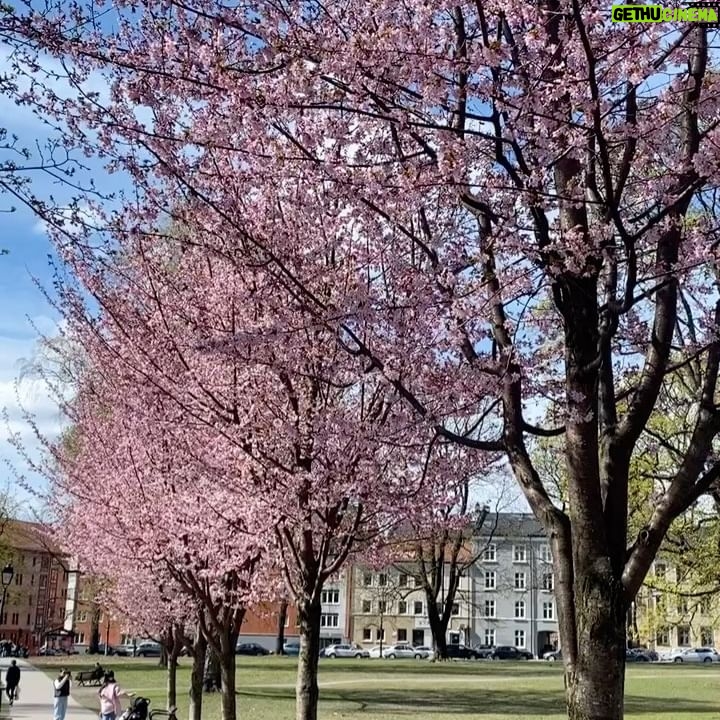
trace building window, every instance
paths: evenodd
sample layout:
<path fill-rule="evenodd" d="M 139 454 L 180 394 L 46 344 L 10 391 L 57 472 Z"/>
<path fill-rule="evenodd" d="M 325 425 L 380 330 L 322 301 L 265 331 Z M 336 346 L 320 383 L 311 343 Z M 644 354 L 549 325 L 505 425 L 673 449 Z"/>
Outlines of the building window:
<path fill-rule="evenodd" d="M 19 614 L 17 613 L 12 613 L 11 620 L 11 625 L 19 625 Z"/>
<path fill-rule="evenodd" d="M 321 627 L 336 628 L 339 626 L 339 615 L 336 613 L 329 614 L 321 614 Z"/>
<path fill-rule="evenodd" d="M 339 589 L 331 589 L 329 590 L 323 590 L 321 594 L 321 604 L 339 604 Z"/>
<path fill-rule="evenodd" d="M 388 610 L 388 605 L 387 601 L 383 600 L 379 600 L 378 603 L 378 612 L 381 614 L 385 614 Z"/>
<path fill-rule="evenodd" d="M 699 602 L 699 612 L 704 615 L 710 614 L 710 598 L 704 596 Z"/>
<path fill-rule="evenodd" d="M 543 619 L 548 620 L 555 620 L 554 604 L 553 600 L 547 602 L 543 602 L 542 608 L 543 612 Z"/>
<path fill-rule="evenodd" d="M 682 615 L 686 614 L 688 611 L 688 601 L 687 597 L 679 596 L 677 602 L 677 612 Z"/>
<path fill-rule="evenodd" d="M 372 628 L 366 627 L 364 628 L 363 629 L 363 641 L 372 641 Z"/>
<path fill-rule="evenodd" d="M 371 600 L 364 599 L 363 601 L 362 599 L 362 612 L 366 614 L 371 613 L 372 609 L 372 605 Z"/>
<path fill-rule="evenodd" d="M 495 629 L 485 629 L 484 634 L 484 646 L 495 646 Z"/>
<path fill-rule="evenodd" d="M 489 544 L 483 552 L 483 560 L 486 562 L 496 562 L 497 553 L 495 544 Z"/>
<path fill-rule="evenodd" d="M 85 642 L 85 636 L 83 632 L 79 633 L 75 633 L 75 643 L 80 644 L 84 644 Z"/>
<path fill-rule="evenodd" d="M 451 613 L 452 615 L 456 616 L 460 614 L 460 607 L 459 603 L 454 603 L 452 604 Z"/>
<path fill-rule="evenodd" d="M 548 563 L 552 563 L 552 556 L 549 545 L 544 544 L 540 546 L 539 554 L 541 561 Z"/>
<path fill-rule="evenodd" d="M 655 598 L 655 606 L 656 612 L 661 613 L 665 611 L 665 600 L 663 594 L 658 594 Z"/>
<path fill-rule="evenodd" d="M 519 563 L 523 563 L 527 561 L 526 550 L 526 545 L 514 545 L 513 548 L 513 562 Z"/>
<path fill-rule="evenodd" d="M 19 586 L 22 586 L 23 582 L 23 576 L 21 573 L 15 575 L 15 584 Z"/>
<path fill-rule="evenodd" d="M 398 642 L 407 642 L 407 630 L 403 628 L 397 630 L 397 638 Z"/>
<path fill-rule="evenodd" d="M 379 641 L 384 641 L 385 639 L 385 631 L 384 627 L 383 629 L 378 628 L 376 631 L 376 640 Z"/>
<path fill-rule="evenodd" d="M 525 601 L 515 601 L 515 619 L 525 619 L 526 615 L 526 608 Z"/>
<path fill-rule="evenodd" d="M 493 571 L 486 571 L 484 575 L 485 583 L 485 590 L 492 590 L 496 589 L 496 573 Z"/>
<path fill-rule="evenodd" d="M 413 607 L 414 613 L 414 615 L 422 615 L 423 613 L 423 605 L 422 601 L 414 601 Z"/>
<path fill-rule="evenodd" d="M 516 630 L 514 635 L 515 637 L 515 646 L 518 648 L 525 648 L 526 643 L 525 636 L 525 630 Z"/>
<path fill-rule="evenodd" d="M 526 590 L 526 573 L 522 572 L 516 572 L 515 575 L 515 590 Z"/>
<path fill-rule="evenodd" d="M 82 611 L 78 613 L 78 621 L 79 623 L 83 623 L 87 622 L 88 616 L 86 611 Z"/>
<path fill-rule="evenodd" d="M 701 645 L 710 647 L 714 646 L 714 633 L 712 627 L 700 627 L 700 641 Z"/>
<path fill-rule="evenodd" d="M 29 612 L 27 615 L 27 620 L 26 625 L 29 626 L 31 625 L 31 616 Z"/>
<path fill-rule="evenodd" d="M 400 573 L 398 577 L 398 586 L 401 587 L 407 587 L 408 583 L 408 575 L 405 573 Z"/>
<path fill-rule="evenodd" d="M 398 614 L 402 615 L 407 614 L 407 602 L 403 600 L 402 600 L 398 602 Z"/>
<path fill-rule="evenodd" d="M 690 646 L 690 627 L 686 625 L 682 626 L 678 626 L 677 631 L 678 642 L 678 646 Z"/>
<path fill-rule="evenodd" d="M 656 644 L 662 646 L 669 646 L 670 642 L 670 635 L 668 627 L 661 627 L 657 629 L 656 638 Z"/>
<path fill-rule="evenodd" d="M 383 573 L 379 573 L 381 574 L 378 574 L 378 584 L 381 588 L 387 585 L 387 574 Z"/>
<path fill-rule="evenodd" d="M 495 600 L 485 600 L 484 605 L 484 617 L 488 618 L 492 618 L 496 617 L 496 609 Z"/>
<path fill-rule="evenodd" d="M 655 575 L 657 579 L 664 579 L 666 575 L 667 570 L 667 566 L 663 563 L 655 563 Z"/>
<path fill-rule="evenodd" d="M 370 573 L 364 573 L 363 576 L 363 586 L 368 587 L 372 586 L 372 574 Z"/>
<path fill-rule="evenodd" d="M 542 577 L 542 589 L 545 591 L 554 591 L 554 577 L 553 573 L 545 573 Z"/>

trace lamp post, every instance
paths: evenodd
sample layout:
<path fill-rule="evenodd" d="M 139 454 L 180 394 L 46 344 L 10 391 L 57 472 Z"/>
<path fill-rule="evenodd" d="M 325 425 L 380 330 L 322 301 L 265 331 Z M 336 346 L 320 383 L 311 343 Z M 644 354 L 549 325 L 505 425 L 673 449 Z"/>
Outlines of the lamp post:
<path fill-rule="evenodd" d="M 7 564 L 2 570 L 0 577 L 3 589 L 2 596 L 0 603 L 0 624 L 4 624 L 3 619 L 5 608 L 7 594 L 7 590 L 13 579 L 14 575 L 14 569 L 11 564 Z"/>

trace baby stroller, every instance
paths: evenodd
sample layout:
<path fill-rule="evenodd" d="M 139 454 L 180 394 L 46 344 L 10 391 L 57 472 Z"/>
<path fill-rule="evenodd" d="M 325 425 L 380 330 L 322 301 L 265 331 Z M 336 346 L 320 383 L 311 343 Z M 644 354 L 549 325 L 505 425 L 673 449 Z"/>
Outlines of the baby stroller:
<path fill-rule="evenodd" d="M 121 715 L 120 720 L 148 720 L 148 710 L 151 701 L 149 699 L 142 697 L 134 697 L 129 708 Z"/>

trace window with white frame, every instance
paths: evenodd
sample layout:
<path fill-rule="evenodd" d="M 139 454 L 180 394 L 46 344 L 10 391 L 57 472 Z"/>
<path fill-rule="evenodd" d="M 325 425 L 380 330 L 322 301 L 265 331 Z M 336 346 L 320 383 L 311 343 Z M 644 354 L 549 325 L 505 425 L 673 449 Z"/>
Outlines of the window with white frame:
<path fill-rule="evenodd" d="M 553 573 L 544 573 L 542 577 L 542 589 L 545 591 L 550 591 L 550 592 L 554 590 L 554 577 Z"/>
<path fill-rule="evenodd" d="M 495 644 L 496 633 L 495 629 L 487 628 L 484 632 L 484 646 L 494 646 Z"/>
<path fill-rule="evenodd" d="M 372 628 L 368 627 L 364 627 L 366 628 L 363 628 L 363 641 L 372 641 Z"/>
<path fill-rule="evenodd" d="M 704 646 L 714 646 L 714 632 L 712 627 L 700 627 L 700 643 Z"/>
<path fill-rule="evenodd" d="M 515 601 L 515 619 L 525 619 L 526 615 L 526 606 L 525 601 Z"/>
<path fill-rule="evenodd" d="M 385 600 L 379 600 L 378 603 L 378 610 L 380 614 L 384 614 L 388 612 L 388 610 L 389 606 L 387 601 Z"/>
<path fill-rule="evenodd" d="M 332 604 L 336 605 L 340 603 L 339 596 L 339 589 L 328 589 L 321 592 L 321 604 Z"/>
<path fill-rule="evenodd" d="M 690 646 L 690 627 L 686 625 L 682 626 L 678 626 L 677 631 L 678 642 L 678 646 Z"/>
<path fill-rule="evenodd" d="M 552 556 L 550 546 L 546 544 L 541 545 L 539 550 L 539 554 L 541 561 L 548 563 L 552 562 Z"/>
<path fill-rule="evenodd" d="M 379 641 L 385 641 L 385 629 L 383 628 L 382 630 L 378 628 L 376 631 L 376 640 Z"/>
<path fill-rule="evenodd" d="M 527 553 L 525 545 L 513 545 L 513 562 L 520 563 L 525 563 L 527 560 Z"/>
<path fill-rule="evenodd" d="M 670 645 L 670 632 L 668 626 L 663 626 L 657 629 L 656 636 L 656 644 L 662 646 L 666 646 Z"/>
<path fill-rule="evenodd" d="M 398 614 L 402 615 L 407 614 L 407 602 L 401 599 L 398 603 Z"/>
<path fill-rule="evenodd" d="M 555 610 L 553 601 L 547 601 L 542 604 L 543 619 L 548 620 L 555 620 Z"/>
<path fill-rule="evenodd" d="M 516 630 L 514 634 L 515 642 L 515 646 L 518 648 L 526 648 L 526 635 L 525 630 Z"/>
<path fill-rule="evenodd" d="M 378 576 L 378 585 L 381 587 L 387 586 L 388 578 L 386 573 L 379 573 Z"/>
<path fill-rule="evenodd" d="M 460 606 L 458 602 L 452 604 L 451 613 L 454 617 L 460 614 Z"/>
<path fill-rule="evenodd" d="M 492 543 L 487 545 L 483 552 L 483 560 L 486 562 L 496 562 L 497 558 L 497 551 L 496 544 Z"/>
<path fill-rule="evenodd" d="M 484 617 L 488 618 L 492 618 L 496 617 L 496 605 L 495 600 L 486 599 L 484 603 Z"/>
<path fill-rule="evenodd" d="M 407 587 L 408 585 L 408 577 L 407 573 L 400 573 L 398 577 L 398 586 L 401 587 Z"/>
<path fill-rule="evenodd" d="M 371 613 L 372 611 L 372 601 L 368 599 L 363 599 L 362 602 L 362 612 L 366 614 Z"/>
<path fill-rule="evenodd" d="M 416 615 L 422 615 L 423 613 L 423 602 L 421 601 L 414 601 L 413 608 L 413 614 Z"/>
<path fill-rule="evenodd" d="M 372 586 L 372 573 L 367 572 L 363 574 L 363 586 L 368 587 Z"/>
<path fill-rule="evenodd" d="M 321 627 L 335 628 L 339 627 L 339 615 L 336 613 L 330 613 L 326 614 L 322 614 L 320 623 Z"/>
<path fill-rule="evenodd" d="M 496 589 L 496 571 L 487 571 L 484 573 L 485 587 L 486 590 L 492 590 Z"/>
<path fill-rule="evenodd" d="M 526 590 L 526 572 L 515 572 L 515 590 Z"/>

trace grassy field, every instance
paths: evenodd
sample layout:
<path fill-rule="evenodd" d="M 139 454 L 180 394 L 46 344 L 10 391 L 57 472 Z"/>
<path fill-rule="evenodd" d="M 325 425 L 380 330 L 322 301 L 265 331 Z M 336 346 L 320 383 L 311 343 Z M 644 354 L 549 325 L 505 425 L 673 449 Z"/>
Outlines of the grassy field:
<path fill-rule="evenodd" d="M 493 720 L 510 717 L 522 720 L 560 720 L 564 719 L 562 669 L 557 663 L 499 663 L 483 662 L 435 664 L 423 661 L 334 660 L 322 659 L 320 669 L 320 719 L 356 718 L 366 720 L 446 720 L 459 717 Z M 630 718 L 661 718 L 665 720 L 720 720 L 720 667 L 639 664 L 628 668 L 626 688 L 626 716 Z M 238 662 L 238 704 L 240 717 L 264 720 L 291 720 L 294 716 L 294 688 L 296 660 L 292 658 L 256 658 L 239 657 Z M 151 698 L 154 707 L 164 707 L 165 673 L 153 660 L 109 658 L 106 665 L 114 670 L 121 687 Z M 185 661 L 179 675 L 180 719 L 186 718 L 189 662 Z M 97 689 L 76 688 L 72 693 L 80 702 L 93 710 L 97 708 Z M 219 697 L 210 694 L 206 699 L 203 717 L 209 720 L 219 720 Z M 33 664 L 53 675 L 66 658 L 35 659 Z M 94 661 L 82 657 L 69 660 L 73 668 L 90 667 Z"/>

